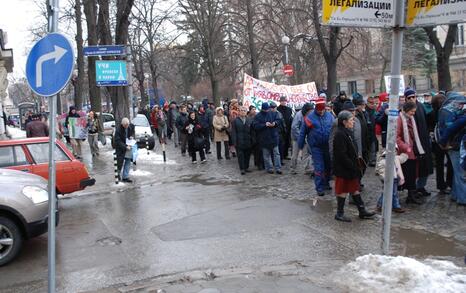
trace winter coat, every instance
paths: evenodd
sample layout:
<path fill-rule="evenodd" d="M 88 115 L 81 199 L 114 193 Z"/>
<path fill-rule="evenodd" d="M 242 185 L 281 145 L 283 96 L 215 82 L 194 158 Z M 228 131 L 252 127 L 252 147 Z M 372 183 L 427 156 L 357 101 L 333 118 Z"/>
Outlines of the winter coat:
<path fill-rule="evenodd" d="M 408 159 L 413 160 L 417 159 L 416 158 L 415 149 L 415 140 L 412 123 L 412 120 L 408 118 L 406 119 L 408 131 L 409 133 L 409 140 L 407 143 L 404 138 L 404 133 L 402 119 L 401 117 L 398 117 L 397 124 L 397 128 L 396 143 L 398 147 L 399 153 L 405 153 L 408 155 Z M 402 112 L 400 115 L 404 115 Z"/>
<path fill-rule="evenodd" d="M 32 121 L 26 125 L 26 135 L 28 138 L 37 137 L 48 137 L 49 135 L 49 130 L 47 125 L 43 122 L 39 120 L 36 120 Z"/>
<path fill-rule="evenodd" d="M 337 117 L 340 111 L 342 111 L 343 107 L 343 104 L 347 101 L 349 101 L 349 99 L 342 99 L 339 97 L 337 97 L 337 98 L 333 104 L 333 111 Z"/>
<path fill-rule="evenodd" d="M 352 137 L 351 130 L 347 129 L 342 126 L 338 126 L 337 130 L 336 128 L 333 144 L 333 150 L 331 150 L 333 154 L 333 172 L 335 176 L 346 179 L 355 179 L 360 177 L 361 173 L 358 164 L 358 158 L 357 154 Z"/>
<path fill-rule="evenodd" d="M 128 127 L 127 135 L 125 135 L 126 131 L 124 127 L 121 125 L 116 129 L 114 138 L 115 146 L 115 151 L 117 155 L 117 158 L 124 158 L 125 154 L 127 150 L 126 139 L 130 138 L 131 137 L 135 138 L 135 127 L 134 125 L 130 123 Z"/>
<path fill-rule="evenodd" d="M 370 139 L 371 139 L 368 127 L 367 117 L 364 112 L 358 111 L 356 111 L 356 118 L 359 120 L 360 124 L 360 134 L 358 133 L 354 133 L 355 137 L 359 135 L 360 137 L 360 146 L 358 144 L 358 154 L 358 155 L 362 157 L 366 162 L 369 160 L 370 146 L 371 142 Z M 360 150 L 359 147 L 361 148 Z"/>
<path fill-rule="evenodd" d="M 243 149 L 248 149 L 253 146 L 252 127 L 253 120 L 245 116 L 244 122 L 239 116 L 233 121 L 232 126 L 231 137 L 234 144 L 236 148 Z"/>
<path fill-rule="evenodd" d="M 214 141 L 217 142 L 229 141 L 228 133 L 227 131 L 229 127 L 229 125 L 228 118 L 224 115 L 218 116 L 220 115 L 215 115 L 213 119 L 214 135 Z"/>
<path fill-rule="evenodd" d="M 302 111 L 298 111 L 295 116 L 292 122 L 291 131 L 291 138 L 293 141 L 297 141 L 299 137 L 301 129 L 302 124 L 303 126 L 304 120 L 304 119 Z"/>
<path fill-rule="evenodd" d="M 291 132 L 291 130 L 293 119 L 292 114 L 292 110 L 290 107 L 281 105 L 277 107 L 277 109 L 282 115 L 284 123 L 286 133 L 288 136 Z"/>
<path fill-rule="evenodd" d="M 102 132 L 101 125 L 100 127 L 100 122 L 98 118 L 94 118 L 94 120 L 92 120 L 89 118 L 88 117 L 87 125 L 89 134 L 93 134 Z"/>
<path fill-rule="evenodd" d="M 177 129 L 182 133 L 187 134 L 187 132 L 184 126 L 188 120 L 188 115 L 189 114 L 180 112 L 178 118 L 177 116 L 176 125 Z"/>
<path fill-rule="evenodd" d="M 415 119 L 421 144 L 426 154 L 420 158 L 419 163 L 419 177 L 424 177 L 428 175 L 433 173 L 433 163 L 431 149 L 431 138 L 429 133 L 428 128 L 424 106 L 420 103 L 416 101 L 416 112 L 414 117 Z"/>
<path fill-rule="evenodd" d="M 388 117 L 385 113 L 385 110 L 389 108 L 389 104 L 388 103 L 384 103 L 380 108 L 375 117 L 375 123 L 381 127 L 382 147 L 386 148 L 387 125 L 388 127 Z"/>
<path fill-rule="evenodd" d="M 279 116 L 276 112 L 268 111 L 270 112 L 260 111 L 255 117 L 253 122 L 253 126 L 256 132 L 258 142 L 262 148 L 266 148 L 270 149 L 278 146 L 279 142 L 279 132 L 278 128 L 281 122 Z M 275 123 L 275 127 L 267 127 L 265 122 Z"/>
<path fill-rule="evenodd" d="M 318 115 L 316 111 L 313 111 L 304 118 L 304 122 L 301 127 L 300 134 L 298 140 L 298 146 L 301 150 L 304 146 L 306 137 L 307 137 L 307 142 L 310 147 L 328 148 L 330 134 L 334 120 L 333 115 L 325 111 L 322 116 Z"/>
<path fill-rule="evenodd" d="M 200 145 L 195 142 L 199 141 L 203 141 L 204 139 L 203 133 L 203 129 L 200 123 L 197 118 L 193 119 L 192 119 L 188 117 L 188 119 L 185 123 L 183 128 L 186 129 L 186 132 L 188 136 L 188 150 L 190 153 L 198 151 L 202 149 Z M 187 130 L 188 127 L 192 128 L 190 129 L 192 130 Z"/>
<path fill-rule="evenodd" d="M 199 122 L 204 129 L 209 129 L 210 125 L 209 121 L 209 117 L 208 117 L 206 112 L 203 113 L 199 112 L 198 113 L 198 118 Z"/>

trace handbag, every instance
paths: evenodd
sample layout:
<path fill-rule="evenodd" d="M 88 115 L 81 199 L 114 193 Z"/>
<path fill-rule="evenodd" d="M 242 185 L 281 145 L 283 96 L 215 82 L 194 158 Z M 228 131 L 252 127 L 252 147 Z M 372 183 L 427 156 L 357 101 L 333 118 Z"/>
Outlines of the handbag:
<path fill-rule="evenodd" d="M 358 166 L 360 170 L 365 170 L 367 168 L 367 164 L 364 159 L 360 157 L 359 159 L 358 157 Z"/>
<path fill-rule="evenodd" d="M 203 149 L 205 145 L 205 141 L 204 137 L 200 136 L 194 136 L 194 145 L 197 150 L 199 150 Z"/>
<path fill-rule="evenodd" d="M 101 132 L 99 132 L 98 135 L 98 139 L 101 143 L 104 147 L 106 144 L 106 139 L 105 135 Z"/>

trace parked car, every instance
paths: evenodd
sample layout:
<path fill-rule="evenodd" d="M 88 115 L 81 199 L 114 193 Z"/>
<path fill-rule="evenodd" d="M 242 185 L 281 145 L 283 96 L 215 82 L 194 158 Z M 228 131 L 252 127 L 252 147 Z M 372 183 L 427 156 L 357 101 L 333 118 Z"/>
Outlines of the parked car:
<path fill-rule="evenodd" d="M 0 141 L 0 168 L 4 168 L 13 169 L 38 175 L 48 180 L 49 145 L 49 141 L 48 137 L 42 137 L 40 138 L 33 138 L 9 140 Z M 81 190 L 87 187 L 95 184 L 95 179 L 91 178 L 84 164 L 75 158 L 72 154 L 61 141 L 57 140 L 55 152 L 56 166 L 56 189 L 58 194 L 66 194 Z"/>
<path fill-rule="evenodd" d="M 15 127 L 19 127 L 20 125 L 20 119 L 19 115 L 15 114 L 13 114 L 8 117 L 8 126 Z"/>
<path fill-rule="evenodd" d="M 137 142 L 138 148 L 146 148 L 147 143 L 151 151 L 155 146 L 155 139 L 153 134 L 148 120 L 146 116 L 142 114 L 137 114 L 137 116 L 132 120 L 132 124 L 134 124 L 135 128 L 135 138 Z M 114 139 L 114 133 L 113 131 L 112 140 L 112 147 L 115 148 Z M 146 137 L 147 134 L 147 139 Z"/>
<path fill-rule="evenodd" d="M 0 266 L 4 265 L 12 261 L 19 253 L 25 240 L 41 235 L 47 232 L 48 228 L 48 202 L 47 181 L 39 176 L 14 170 L 0 169 Z M 58 207 L 57 205 L 56 218 L 56 224 L 58 224 Z"/>
<path fill-rule="evenodd" d="M 107 113 L 101 113 L 100 115 L 103 126 L 105 136 L 112 136 L 115 126 L 115 120 L 113 114 Z"/>

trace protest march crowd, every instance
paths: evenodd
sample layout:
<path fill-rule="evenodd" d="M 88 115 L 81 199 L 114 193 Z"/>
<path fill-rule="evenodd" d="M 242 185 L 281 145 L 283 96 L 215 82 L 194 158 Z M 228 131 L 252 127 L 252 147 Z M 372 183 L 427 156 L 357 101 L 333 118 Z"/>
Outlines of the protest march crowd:
<path fill-rule="evenodd" d="M 212 154 L 212 143 L 215 147 L 217 160 L 237 158 L 241 175 L 252 172 L 251 155 L 254 167 L 267 173 L 281 175 L 286 160 L 290 161 L 290 174 L 298 174 L 298 164 L 303 163 L 305 173 L 313 177 L 316 192 L 320 197 L 333 191 L 336 196 L 337 204 L 336 221 L 352 222 L 344 213 L 346 197 L 357 206 L 361 220 L 371 218 L 376 214 L 366 209 L 361 193 L 364 187 L 363 179 L 367 169 L 372 166 L 383 185 L 385 170 L 385 148 L 387 143 L 388 107 L 388 93 L 364 97 L 358 92 L 349 97 L 342 90 L 338 96 L 329 98 L 322 92 L 316 100 L 289 108 L 287 97 L 282 96 L 276 101 L 263 101 L 259 110 L 253 103 L 247 107 L 235 99 L 223 102 L 221 107 L 217 107 L 206 99 L 200 104 L 185 103 L 178 105 L 175 101 L 140 110 L 139 114 L 146 115 L 154 134 L 162 145 L 171 140 L 175 147 L 179 148 L 182 156 L 189 155 L 193 164 L 207 162 L 207 154 Z M 431 193 L 426 188 L 427 182 L 435 167 L 436 188 L 440 194 L 448 194 L 458 205 L 466 205 L 466 150 L 466 96 L 455 92 L 430 92 L 419 96 L 412 88 L 407 88 L 399 98 L 396 139 L 395 177 L 393 183 L 393 211 L 397 213 L 407 212 L 401 205 L 400 192 L 406 190 L 405 204 L 421 205 Z M 127 143 L 135 137 L 134 126 L 127 117 L 115 129 L 114 142 L 119 174 L 124 182 L 132 182 L 129 176 L 133 144 Z M 100 118 L 91 110 L 87 115 L 88 140 L 93 157 L 99 155 L 98 144 L 102 132 Z M 28 136 L 48 136 L 48 130 L 39 124 L 39 119 L 34 118 L 27 126 Z M 77 158 L 81 158 L 81 139 L 67 138 Z M 70 107 L 62 132 L 66 133 L 70 117 L 80 117 L 75 107 Z M 382 210 L 383 200 L 382 194 L 377 203 L 378 212 Z M 333 189 L 330 183 L 333 179 Z"/>

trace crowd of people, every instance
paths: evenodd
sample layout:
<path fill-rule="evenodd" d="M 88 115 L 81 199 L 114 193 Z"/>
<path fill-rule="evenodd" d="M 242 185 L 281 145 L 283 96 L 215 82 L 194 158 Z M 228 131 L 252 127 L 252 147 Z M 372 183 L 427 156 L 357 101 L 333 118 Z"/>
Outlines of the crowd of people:
<path fill-rule="evenodd" d="M 361 193 L 364 188 L 363 180 L 368 168 L 374 168 L 383 183 L 385 172 L 385 160 L 389 111 L 387 93 L 365 97 L 356 92 L 349 98 L 343 90 L 337 97 L 329 98 L 323 92 L 317 100 L 294 109 L 288 106 L 287 97 L 280 97 L 278 106 L 274 101 L 262 103 L 258 112 L 254 105 L 246 108 L 234 98 L 220 107 L 206 101 L 196 107 L 190 103 L 178 105 L 174 102 L 164 107 L 155 106 L 151 112 L 145 111 L 160 139 L 173 138 L 175 147 L 180 147 L 182 155 L 190 154 L 192 163 L 198 163 L 198 153 L 201 164 L 207 161 L 206 155 L 211 153 L 211 143 L 215 143 L 217 160 L 237 158 L 241 175 L 251 172 L 251 161 L 257 169 L 270 174 L 283 174 L 283 166 L 290 159 L 290 174 L 298 174 L 298 162 L 304 162 L 304 172 L 313 177 L 316 192 L 320 197 L 333 191 L 337 199 L 337 212 L 334 218 L 341 221 L 351 221 L 344 214 L 346 196 L 358 207 L 360 219 L 372 218 L 376 213 L 367 211 Z M 406 204 L 422 205 L 431 194 L 426 188 L 428 177 L 435 171 L 438 194 L 451 194 L 451 199 L 462 205 L 466 204 L 466 193 L 464 151 L 460 155 L 460 147 L 464 148 L 466 137 L 466 98 L 461 94 L 450 92 L 426 93 L 420 96 L 412 89 L 408 88 L 399 98 L 396 139 L 397 152 L 392 207 L 394 212 L 404 213 L 399 196 L 402 189 L 407 191 Z M 382 210 L 383 198 L 381 194 L 377 203 L 378 212 Z M 334 179 L 334 191 L 331 183 Z"/>

